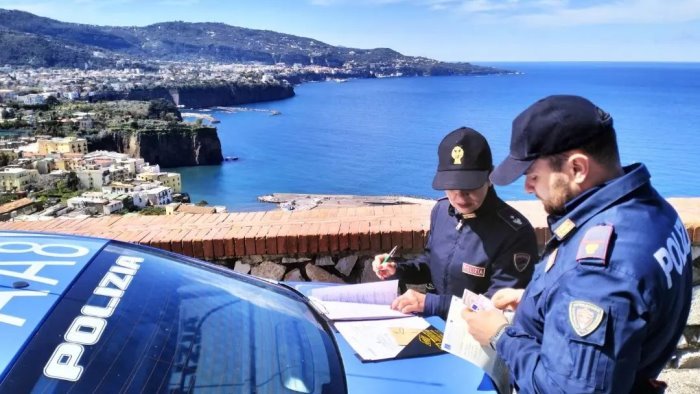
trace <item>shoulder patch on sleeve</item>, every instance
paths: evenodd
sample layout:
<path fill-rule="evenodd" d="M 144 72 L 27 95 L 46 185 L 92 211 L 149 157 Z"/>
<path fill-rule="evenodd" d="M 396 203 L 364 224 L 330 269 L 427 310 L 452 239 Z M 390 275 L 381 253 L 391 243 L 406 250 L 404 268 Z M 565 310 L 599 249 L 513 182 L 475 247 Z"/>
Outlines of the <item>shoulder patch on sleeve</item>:
<path fill-rule="evenodd" d="M 575 300 L 569 303 L 569 317 L 570 323 L 575 332 L 581 337 L 585 337 L 597 329 L 602 320 L 604 315 L 604 310 L 599 306 L 595 304 L 581 300 Z"/>
<path fill-rule="evenodd" d="M 525 218 L 517 211 L 510 207 L 505 207 L 497 212 L 498 216 L 508 224 L 512 228 L 516 231 L 525 226 L 526 222 L 527 222 Z"/>
<path fill-rule="evenodd" d="M 577 262 L 598 265 L 606 265 L 608 249 L 609 247 L 613 232 L 613 225 L 597 225 L 588 229 L 584 235 L 578 249 L 576 257 Z"/>

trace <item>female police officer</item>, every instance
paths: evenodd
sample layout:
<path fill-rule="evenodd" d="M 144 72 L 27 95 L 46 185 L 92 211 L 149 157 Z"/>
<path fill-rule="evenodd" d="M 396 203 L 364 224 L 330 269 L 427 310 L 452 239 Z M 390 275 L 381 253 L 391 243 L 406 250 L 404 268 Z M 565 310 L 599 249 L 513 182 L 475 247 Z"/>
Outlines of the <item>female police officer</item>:
<path fill-rule="evenodd" d="M 488 180 L 489 174 L 493 167 L 490 148 L 485 138 L 475 130 L 468 128 L 460 128 L 448 134 L 441 142 L 438 149 L 439 164 L 432 186 L 438 190 L 445 190 L 446 198 L 440 199 L 432 209 L 429 236 L 424 253 L 414 260 L 398 263 L 391 261 L 381 264 L 386 255 L 376 255 L 372 267 L 379 278 L 397 277 L 404 283 L 414 284 L 427 283 L 429 292 L 424 294 L 410 289 L 394 300 L 392 307 L 405 313 L 415 312 L 446 317 L 452 295 L 461 296 L 465 289 L 490 296 L 498 289 L 506 287 L 525 287 L 530 280 L 537 255 L 536 237 L 532 226 L 522 215 L 499 198 Z"/>

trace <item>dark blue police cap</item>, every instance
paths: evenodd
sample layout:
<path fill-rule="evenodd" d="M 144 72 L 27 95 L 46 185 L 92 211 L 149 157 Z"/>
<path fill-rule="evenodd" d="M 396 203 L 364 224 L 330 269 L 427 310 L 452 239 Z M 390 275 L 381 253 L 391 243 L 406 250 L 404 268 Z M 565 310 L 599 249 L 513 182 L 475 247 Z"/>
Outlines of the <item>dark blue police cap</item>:
<path fill-rule="evenodd" d="M 613 121 L 610 115 L 583 97 L 570 95 L 553 95 L 537 101 L 515 118 L 513 122 L 510 149 L 509 155 L 495 169 L 489 178 L 493 183 L 499 185 L 506 185 L 511 183 L 527 171 L 533 161 L 540 157 L 559 153 L 582 146 L 602 133 L 613 129 Z"/>
<path fill-rule="evenodd" d="M 491 151 L 487 141 L 480 133 L 470 128 L 463 127 L 449 133 L 441 142 L 438 148 L 438 168 L 432 184 L 433 188 L 439 190 L 467 190 L 479 188 L 485 184 L 488 179 L 488 175 L 493 167 Z"/>

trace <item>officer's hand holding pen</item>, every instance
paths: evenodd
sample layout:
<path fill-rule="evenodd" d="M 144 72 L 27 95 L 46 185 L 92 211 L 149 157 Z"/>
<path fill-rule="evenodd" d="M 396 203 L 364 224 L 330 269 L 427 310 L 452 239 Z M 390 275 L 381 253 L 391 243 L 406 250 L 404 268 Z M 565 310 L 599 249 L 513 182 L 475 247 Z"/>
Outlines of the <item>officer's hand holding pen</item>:
<path fill-rule="evenodd" d="M 390 260 L 396 252 L 399 246 L 395 246 L 388 254 L 384 254 L 376 255 L 372 263 L 373 270 L 378 277 L 383 280 L 396 274 L 396 263 Z"/>

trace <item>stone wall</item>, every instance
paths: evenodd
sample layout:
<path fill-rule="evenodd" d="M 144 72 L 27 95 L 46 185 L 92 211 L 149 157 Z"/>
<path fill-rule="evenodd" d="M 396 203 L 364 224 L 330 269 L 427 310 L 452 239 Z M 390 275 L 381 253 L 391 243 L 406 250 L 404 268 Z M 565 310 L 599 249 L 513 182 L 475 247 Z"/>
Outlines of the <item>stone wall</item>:
<path fill-rule="evenodd" d="M 299 256 L 293 257 L 277 255 L 260 255 L 246 256 L 234 261 L 230 260 L 222 263 L 238 273 L 249 274 L 269 279 L 300 282 L 301 281 L 310 281 L 349 284 L 372 282 L 378 280 L 372 269 L 372 261 L 375 254 L 363 253 L 353 253 L 349 254 Z M 397 254 L 397 258 L 408 259 L 415 257 L 415 254 L 406 254 L 402 256 Z"/>

